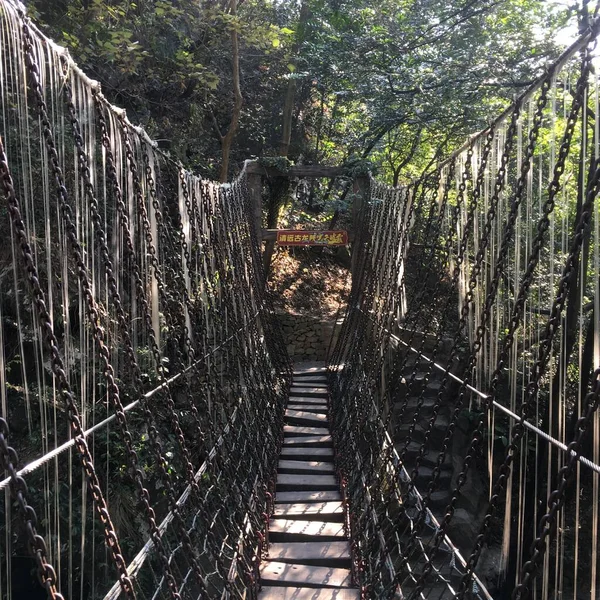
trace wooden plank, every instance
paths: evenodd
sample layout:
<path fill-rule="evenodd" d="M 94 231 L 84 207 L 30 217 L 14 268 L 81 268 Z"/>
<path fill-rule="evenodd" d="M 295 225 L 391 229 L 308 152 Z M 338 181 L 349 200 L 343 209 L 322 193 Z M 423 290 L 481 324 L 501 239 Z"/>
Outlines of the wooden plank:
<path fill-rule="evenodd" d="M 294 404 L 311 405 L 321 405 L 326 404 L 326 400 L 323 398 L 315 397 L 295 396 L 296 395 L 289 397 L 289 402 Z"/>
<path fill-rule="evenodd" d="M 276 486 L 278 491 L 322 490 L 338 490 L 340 486 L 333 475 L 310 475 L 288 474 L 280 474 L 277 478 Z"/>
<path fill-rule="evenodd" d="M 297 472 L 305 472 L 318 474 L 319 473 L 333 473 L 334 469 L 333 463 L 329 462 L 314 461 L 284 460 L 280 459 L 278 465 L 278 472 L 284 473 Z"/>
<path fill-rule="evenodd" d="M 302 368 L 300 367 L 294 369 L 293 372 L 294 377 L 297 375 L 325 374 L 327 374 L 327 368 L 323 362 L 323 366 L 311 366 Z"/>
<path fill-rule="evenodd" d="M 348 542 L 344 541 L 342 542 L 307 542 L 285 543 L 274 543 L 270 544 L 268 552 L 268 559 L 280 562 L 288 562 L 300 564 L 309 564 L 329 566 L 349 566 L 351 556 Z"/>
<path fill-rule="evenodd" d="M 299 378 L 310 378 L 310 377 L 322 380 L 328 380 L 329 374 L 326 367 L 321 368 L 317 365 L 314 365 L 317 370 L 315 371 L 311 371 L 305 368 L 297 368 L 293 370 L 294 379 Z"/>
<path fill-rule="evenodd" d="M 326 392 L 329 390 L 329 386 L 328 386 L 326 381 L 319 381 L 303 380 L 299 381 L 295 377 L 293 382 L 292 380 L 292 391 L 296 388 L 303 387 L 308 387 L 317 389 Z"/>
<path fill-rule="evenodd" d="M 326 385 L 328 382 L 328 376 L 326 375 L 313 374 L 307 373 L 309 374 L 302 374 L 294 375 L 293 379 L 293 383 L 316 383 L 320 385 Z"/>
<path fill-rule="evenodd" d="M 309 460 L 316 459 L 323 461 L 333 462 L 334 458 L 334 453 L 332 448 L 309 448 L 311 449 L 288 447 L 282 447 L 281 454 L 281 459 L 294 460 Z"/>
<path fill-rule="evenodd" d="M 305 386 L 300 386 L 298 387 L 292 387 L 290 390 L 290 398 L 297 395 L 300 396 L 309 396 L 328 397 L 328 390 L 325 388 Z"/>
<path fill-rule="evenodd" d="M 258 595 L 258 600 L 360 600 L 360 593 L 358 589 L 338 588 L 312 588 L 273 586 L 262 586 L 261 590 Z"/>
<path fill-rule="evenodd" d="M 275 502 L 276 504 L 283 503 L 300 503 L 315 502 L 334 501 L 341 500 L 341 495 L 339 491 L 326 490 L 328 491 L 303 491 L 281 492 L 276 492 Z"/>
<path fill-rule="evenodd" d="M 368 177 L 360 176 L 353 181 L 353 197 L 351 210 L 352 212 L 352 226 L 351 230 L 353 234 L 357 239 L 361 240 L 361 231 L 364 229 L 362 219 L 364 219 L 363 210 L 363 206 L 369 195 L 370 183 Z M 351 259 L 351 272 L 356 278 L 357 274 L 357 262 L 358 252 L 353 252 Z"/>
<path fill-rule="evenodd" d="M 336 567 L 325 567 L 285 563 L 274 561 L 268 561 L 261 568 L 261 580 L 270 585 L 274 585 L 285 586 L 291 584 L 302 585 L 302 587 L 315 588 L 351 588 L 352 586 L 350 570 Z"/>
<path fill-rule="evenodd" d="M 263 240 L 270 241 L 276 241 L 277 237 L 277 229 L 261 229 L 260 234 Z M 347 241 L 351 243 L 355 240 L 356 236 L 353 231 L 347 231 Z"/>
<path fill-rule="evenodd" d="M 344 524 L 340 522 L 310 520 L 288 519 L 277 519 L 270 519 L 269 526 L 269 539 L 275 542 L 281 542 L 322 541 L 339 541 L 345 538 Z"/>
<path fill-rule="evenodd" d="M 328 420 L 326 415 L 316 414 L 304 411 L 300 411 L 287 409 L 285 412 L 285 419 L 288 423 L 292 424 L 296 423 L 297 424 L 313 426 L 316 425 L 327 425 Z"/>
<path fill-rule="evenodd" d="M 346 173 L 346 167 L 342 166 L 310 165 L 293 165 L 288 166 L 284 169 L 280 169 L 275 166 L 262 166 L 258 160 L 248 160 L 245 167 L 248 174 L 255 174 L 272 177 L 303 178 L 332 178 L 340 176 Z"/>
<path fill-rule="evenodd" d="M 343 520 L 344 512 L 343 502 L 339 501 L 329 501 L 331 502 L 309 503 L 282 503 L 275 505 L 275 509 L 273 514 L 273 518 L 297 519 L 301 518 L 305 520 L 316 520 L 340 522 Z"/>
<path fill-rule="evenodd" d="M 283 446 L 289 446 L 302 447 L 306 448 L 311 447 L 331 447 L 332 443 L 332 439 L 331 435 L 324 435 L 322 436 L 316 436 L 304 437 L 306 436 L 291 437 L 284 439 Z"/>
<path fill-rule="evenodd" d="M 248 190 L 250 197 L 251 209 L 255 224 L 255 230 L 260 242 L 262 233 L 262 179 L 260 175 L 252 174 L 247 174 Z"/>
<path fill-rule="evenodd" d="M 258 596 L 259 600 L 360 600 L 360 591 L 356 589 L 340 588 L 312 588 L 272 586 L 263 586 Z"/>
<path fill-rule="evenodd" d="M 284 436 L 325 436 L 329 434 L 329 429 L 327 428 L 318 427 L 287 425 L 284 425 Z"/>
<path fill-rule="evenodd" d="M 288 404 L 287 408 L 291 410 L 295 410 L 304 411 L 308 412 L 315 413 L 327 414 L 328 408 L 326 404 L 310 404 L 306 405 L 300 404 Z"/>

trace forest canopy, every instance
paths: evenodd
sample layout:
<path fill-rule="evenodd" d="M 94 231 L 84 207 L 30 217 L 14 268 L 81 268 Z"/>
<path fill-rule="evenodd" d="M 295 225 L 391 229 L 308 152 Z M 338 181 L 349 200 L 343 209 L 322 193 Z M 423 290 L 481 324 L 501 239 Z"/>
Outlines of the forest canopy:
<path fill-rule="evenodd" d="M 225 178 L 234 174 L 246 158 L 283 155 L 307 163 L 341 164 L 354 160 L 370 159 L 391 184 L 419 173 L 435 157 L 450 150 L 468 134 L 483 127 L 542 71 L 562 51 L 561 34 L 569 26 L 574 33 L 587 22 L 589 9 L 585 0 L 581 6 L 534 0 L 383 0 L 376 3 L 363 0 L 55 0 L 30 0 L 28 10 L 47 35 L 66 47 L 84 70 L 99 82 L 110 101 L 126 109 L 131 120 L 144 126 L 160 145 L 189 167 L 206 176 Z"/>

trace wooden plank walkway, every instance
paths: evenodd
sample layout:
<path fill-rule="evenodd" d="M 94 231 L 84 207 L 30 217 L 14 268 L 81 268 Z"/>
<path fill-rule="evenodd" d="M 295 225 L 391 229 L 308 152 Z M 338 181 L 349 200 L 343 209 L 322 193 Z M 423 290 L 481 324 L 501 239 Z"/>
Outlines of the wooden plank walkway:
<path fill-rule="evenodd" d="M 279 462 L 274 512 L 269 525 L 270 546 L 267 559 L 261 567 L 261 585 L 260 600 L 359 600 L 360 592 L 352 585 L 350 548 L 344 529 L 344 509 L 338 483 L 334 474 L 334 457 L 328 419 L 328 395 L 327 380 L 324 367 L 314 367 L 310 369 L 296 371 L 285 416 L 284 441 Z"/>

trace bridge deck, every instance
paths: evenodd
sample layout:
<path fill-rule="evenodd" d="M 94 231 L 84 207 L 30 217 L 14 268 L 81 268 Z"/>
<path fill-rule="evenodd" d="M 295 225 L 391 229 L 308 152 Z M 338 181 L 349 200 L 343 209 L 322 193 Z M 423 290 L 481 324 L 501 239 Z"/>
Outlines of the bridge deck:
<path fill-rule="evenodd" d="M 324 366 L 295 371 L 285 418 L 284 439 L 279 465 L 274 512 L 269 527 L 270 544 L 268 557 L 261 569 L 262 590 L 259 596 L 260 600 L 357 600 L 360 596 L 359 590 L 352 588 L 350 548 L 344 526 L 344 509 L 338 483 L 334 474 L 333 451 L 328 419 L 328 390 Z"/>

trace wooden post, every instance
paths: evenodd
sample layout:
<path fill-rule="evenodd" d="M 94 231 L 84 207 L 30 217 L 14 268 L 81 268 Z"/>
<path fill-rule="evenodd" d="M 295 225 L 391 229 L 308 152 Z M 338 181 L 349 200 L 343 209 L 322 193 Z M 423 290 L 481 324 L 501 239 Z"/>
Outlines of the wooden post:
<path fill-rule="evenodd" d="M 262 178 L 260 174 L 252 173 L 247 173 L 248 187 L 252 204 L 252 212 L 256 233 L 260 247 L 262 248 L 262 230 L 263 232 L 262 223 Z"/>
<path fill-rule="evenodd" d="M 247 160 L 245 166 L 249 187 L 251 191 L 254 207 L 254 216 L 257 233 L 260 242 L 266 242 L 263 255 L 266 276 L 268 277 L 271 260 L 276 244 L 276 231 L 277 223 L 267 224 L 267 230 L 261 230 L 262 218 L 262 205 L 261 201 L 262 177 L 273 179 L 278 178 L 327 178 L 331 179 L 346 174 L 346 169 L 342 166 L 337 167 L 318 165 L 293 165 L 284 167 L 272 166 L 266 166 L 255 160 Z M 359 239 L 358 234 L 360 230 L 363 200 L 368 191 L 368 176 L 359 176 L 354 182 L 355 199 L 353 205 L 353 225 L 349 235 L 350 242 Z"/>
<path fill-rule="evenodd" d="M 355 274 L 357 266 L 356 264 L 358 253 L 356 249 L 356 244 L 361 242 L 361 229 L 363 225 L 363 209 L 368 195 L 369 187 L 369 180 L 367 176 L 362 175 L 355 178 L 353 185 L 354 198 L 352 204 L 352 230 L 354 241 L 351 248 L 351 271 L 353 278 Z"/>
<path fill-rule="evenodd" d="M 276 242 L 274 237 L 266 241 L 263 260 L 264 260 L 264 265 L 265 275 L 268 280 L 268 278 L 270 273 L 270 269 L 272 257 L 274 253 Z"/>

